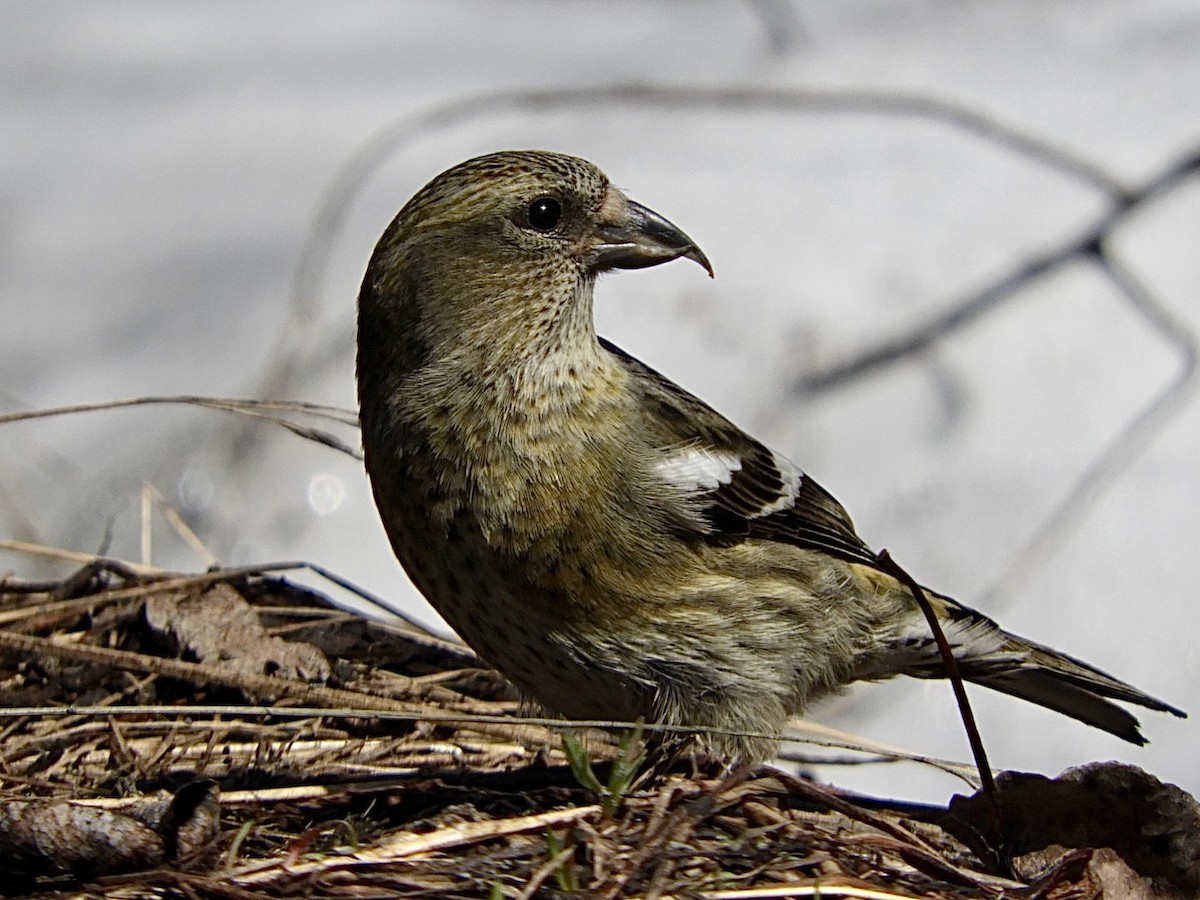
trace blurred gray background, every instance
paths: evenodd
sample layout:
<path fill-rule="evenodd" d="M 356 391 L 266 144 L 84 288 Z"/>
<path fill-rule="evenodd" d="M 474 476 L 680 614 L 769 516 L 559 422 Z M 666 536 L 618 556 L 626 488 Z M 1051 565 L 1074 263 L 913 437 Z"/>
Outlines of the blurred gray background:
<path fill-rule="evenodd" d="M 830 0 L 735 2 L 110 3 L 89 1 L 0 3 L 0 413 L 154 394 L 295 398 L 353 407 L 353 298 L 375 239 L 406 198 L 437 172 L 473 154 L 509 147 L 546 147 L 591 157 L 631 194 L 688 230 L 715 263 L 715 282 L 686 264 L 608 278 L 598 289 L 600 330 L 790 456 L 848 506 L 864 536 L 928 583 L 996 617 L 1008 628 L 1074 654 L 1200 716 L 1196 554 L 1200 525 L 1200 416 L 1193 373 L 1200 312 L 1200 184 L 1182 168 L 1147 198 L 1137 192 L 1200 150 L 1200 7 L 1191 0 L 971 3 L 948 0 Z M 142 484 L 154 484 L 224 564 L 306 559 L 334 570 L 429 623 L 439 621 L 398 570 L 378 524 L 360 464 L 282 431 L 195 408 L 151 407 L 0 426 L 0 537 L 138 559 Z M 1011 699 L 973 692 L 994 765 L 1050 773 L 1091 760 L 1121 758 L 1198 793 L 1197 721 L 1145 714 L 1146 750 Z M 813 710 L 813 718 L 933 756 L 968 755 L 948 685 L 900 680 L 856 689 Z M 820 775 L 866 791 L 943 800 L 961 784 L 923 768 L 821 768 Z M 156 522 L 152 562 L 196 570 L 206 562 Z M 64 573 L 70 566 L 0 549 L 0 568 L 28 577 Z M 1071 248 L 1104 226 L 1112 265 Z M 1042 277 L 1018 276 L 1041 259 Z"/>

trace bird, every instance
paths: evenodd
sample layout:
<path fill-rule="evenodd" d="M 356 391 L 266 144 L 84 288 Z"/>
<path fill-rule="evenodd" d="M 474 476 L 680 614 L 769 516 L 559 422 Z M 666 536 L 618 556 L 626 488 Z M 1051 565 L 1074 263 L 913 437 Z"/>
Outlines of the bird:
<path fill-rule="evenodd" d="M 385 532 L 410 580 L 461 637 L 535 705 L 569 719 L 652 723 L 693 732 L 703 751 L 748 764 L 771 758 L 789 721 L 813 702 L 856 681 L 946 677 L 945 666 L 916 599 L 861 539 L 843 505 L 801 469 L 674 382 L 595 333 L 592 295 L 600 274 L 687 259 L 714 273 L 698 244 L 665 217 L 631 199 L 590 161 L 553 151 L 493 152 L 455 165 L 418 190 L 387 227 L 370 258 L 358 298 L 356 371 L 365 466 Z M 1145 743 L 1138 721 L 1119 701 L 1183 717 L 1186 713 L 1079 660 L 1001 629 L 991 618 L 935 591 L 927 594 L 963 679 L 1055 710 L 1135 744 Z"/>

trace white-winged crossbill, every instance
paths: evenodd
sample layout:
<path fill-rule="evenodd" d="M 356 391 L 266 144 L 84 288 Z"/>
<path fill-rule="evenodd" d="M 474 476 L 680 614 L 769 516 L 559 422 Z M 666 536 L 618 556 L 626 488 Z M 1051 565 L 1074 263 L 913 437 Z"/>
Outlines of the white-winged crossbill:
<path fill-rule="evenodd" d="M 911 592 L 882 570 L 840 504 L 801 470 L 686 391 L 595 334 L 592 307 L 596 277 L 607 270 L 641 268 L 685 257 L 712 271 L 699 247 L 674 224 L 624 196 L 594 164 L 550 152 L 501 152 L 469 160 L 436 177 L 406 204 L 378 242 L 359 297 L 357 374 L 366 465 L 386 532 L 411 580 L 467 642 L 533 699 L 571 718 L 646 721 L 733 731 L 705 736 L 710 748 L 728 757 L 754 760 L 769 756 L 776 742 L 736 732 L 776 734 L 814 699 L 854 680 L 893 676 L 944 677 L 943 663 Z M 1136 743 L 1144 743 L 1135 717 L 1111 699 L 1182 715 L 1181 711 L 1074 659 L 1000 629 L 991 619 L 932 591 L 929 596 L 966 679 L 1043 705 Z"/>

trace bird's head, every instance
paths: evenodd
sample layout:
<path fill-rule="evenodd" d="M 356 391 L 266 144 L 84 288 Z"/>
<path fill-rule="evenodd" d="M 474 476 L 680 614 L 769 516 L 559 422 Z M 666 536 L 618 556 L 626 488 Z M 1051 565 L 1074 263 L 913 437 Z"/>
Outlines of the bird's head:
<path fill-rule="evenodd" d="M 410 330 L 408 337 L 430 347 L 503 341 L 505 337 L 536 342 L 542 334 L 559 341 L 563 327 L 591 332 L 591 288 L 598 273 L 617 268 L 643 268 L 685 256 L 712 273 L 711 265 L 696 243 L 671 222 L 623 195 L 595 165 L 577 157 L 542 151 L 506 151 L 470 159 L 435 177 L 406 204 L 381 238 L 370 263 L 360 299 L 360 328 L 384 324 L 370 319 L 377 312 Z"/>

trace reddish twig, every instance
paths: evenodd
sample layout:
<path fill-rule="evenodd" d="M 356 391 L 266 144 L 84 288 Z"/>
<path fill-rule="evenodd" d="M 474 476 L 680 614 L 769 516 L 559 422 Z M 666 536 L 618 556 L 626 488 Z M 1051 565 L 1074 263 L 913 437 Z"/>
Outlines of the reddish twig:
<path fill-rule="evenodd" d="M 948 679 L 951 683 L 974 760 L 980 776 L 982 791 L 985 798 L 996 840 L 994 848 L 995 857 L 992 861 L 1006 878 L 1012 876 L 1011 866 L 1004 845 L 1004 824 L 995 782 L 987 756 L 968 698 L 956 658 L 935 613 L 922 588 L 884 549 L 877 554 L 879 568 L 896 579 L 910 591 L 924 614 L 939 650 Z"/>

